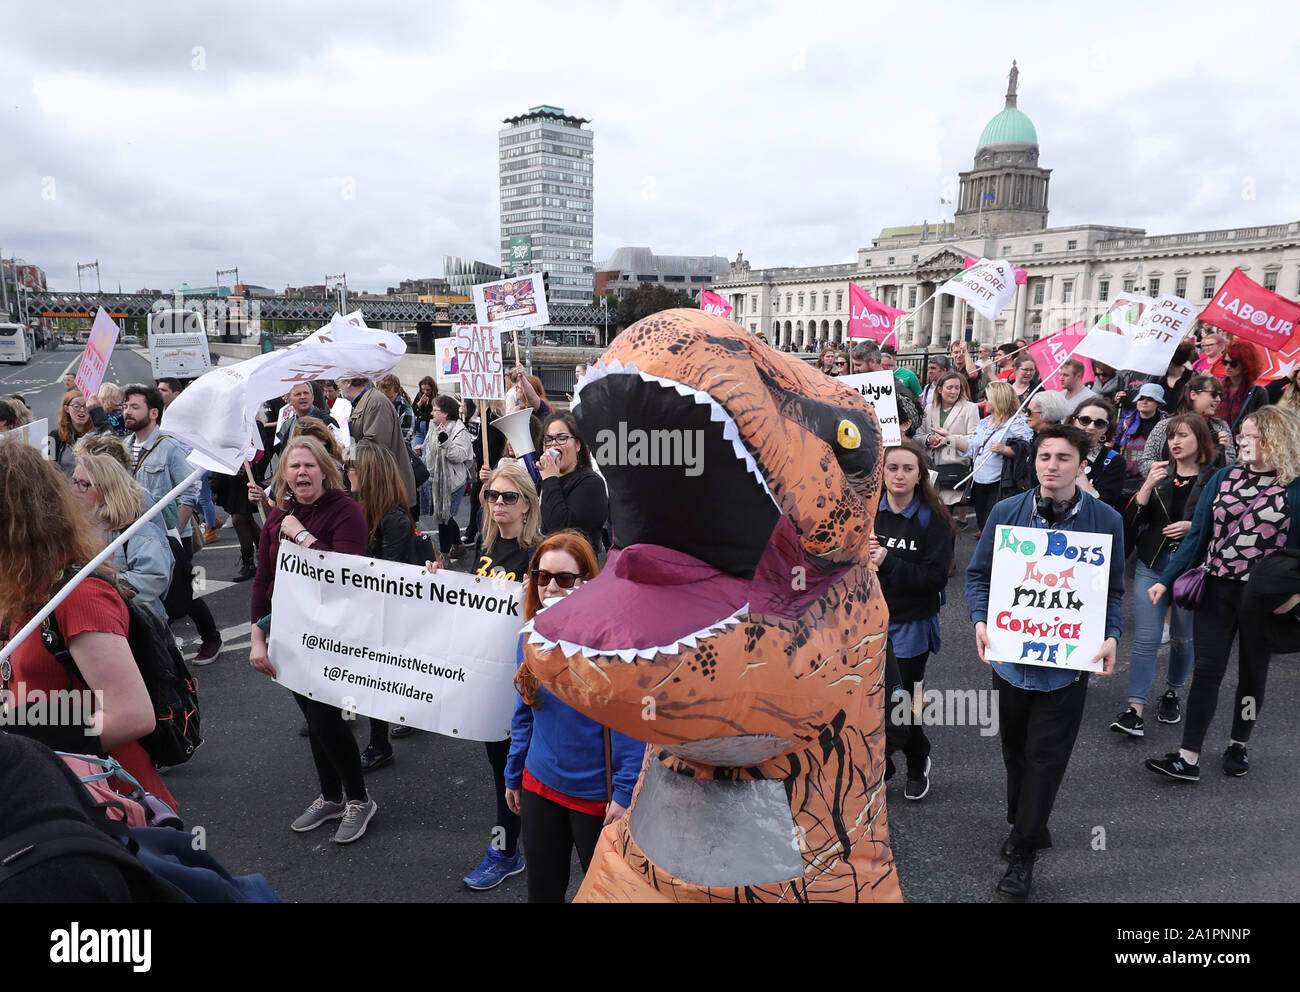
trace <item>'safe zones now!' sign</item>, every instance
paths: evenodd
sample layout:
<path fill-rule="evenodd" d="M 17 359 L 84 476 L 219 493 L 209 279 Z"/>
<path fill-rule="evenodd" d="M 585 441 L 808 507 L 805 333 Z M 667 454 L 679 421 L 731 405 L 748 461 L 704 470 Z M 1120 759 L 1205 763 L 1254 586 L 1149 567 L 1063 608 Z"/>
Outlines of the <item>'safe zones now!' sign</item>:
<path fill-rule="evenodd" d="M 488 401 L 505 399 L 505 390 L 500 329 L 494 325 L 454 325 L 462 398 Z"/>

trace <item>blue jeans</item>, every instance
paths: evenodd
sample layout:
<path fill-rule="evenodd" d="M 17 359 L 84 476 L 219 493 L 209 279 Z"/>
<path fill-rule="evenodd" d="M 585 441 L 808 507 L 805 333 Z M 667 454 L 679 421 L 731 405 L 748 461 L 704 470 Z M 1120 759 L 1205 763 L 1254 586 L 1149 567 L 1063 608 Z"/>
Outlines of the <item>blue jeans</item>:
<path fill-rule="evenodd" d="M 1160 573 L 1166 566 L 1171 555 L 1164 550 L 1154 563 L 1155 568 L 1149 568 L 1141 562 L 1137 563 L 1134 582 L 1134 608 L 1135 634 L 1130 656 L 1129 703 L 1145 706 L 1155 674 L 1156 658 L 1159 650 L 1165 613 L 1172 603 L 1172 592 L 1168 589 L 1157 604 L 1152 604 L 1147 594 L 1150 587 L 1158 582 Z M 1182 689 L 1191 671 L 1194 659 L 1193 640 L 1193 612 L 1174 606 L 1170 623 L 1171 638 L 1167 680 L 1169 689 Z"/>
<path fill-rule="evenodd" d="M 209 473 L 204 473 L 201 482 L 201 489 L 199 501 L 199 508 L 202 512 L 205 523 L 209 527 L 215 527 L 217 514 L 210 485 Z"/>

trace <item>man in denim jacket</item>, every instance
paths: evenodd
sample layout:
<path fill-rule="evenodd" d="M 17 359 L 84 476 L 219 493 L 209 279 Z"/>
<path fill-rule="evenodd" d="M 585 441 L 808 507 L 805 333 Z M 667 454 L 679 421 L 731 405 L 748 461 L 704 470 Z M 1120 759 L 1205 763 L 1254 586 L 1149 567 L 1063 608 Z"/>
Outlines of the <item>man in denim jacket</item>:
<path fill-rule="evenodd" d="M 1122 518 L 1110 507 L 1077 488 L 1076 483 L 1090 447 L 1089 438 L 1078 428 L 1055 424 L 1039 433 L 1034 441 L 1034 463 L 1039 486 L 996 504 L 991 513 L 967 573 L 966 596 L 980 659 L 993 666 L 992 683 L 998 694 L 1000 736 L 1007 775 L 1007 817 L 1013 828 L 1001 850 L 1010 865 L 998 886 L 999 893 L 1021 899 L 1029 894 L 1036 851 L 1052 847 L 1047 823 L 1077 736 L 1086 697 L 1087 673 L 1077 670 L 991 661 L 984 654 L 989 642 L 986 626 L 993 551 L 999 525 L 1110 534 L 1112 539 L 1104 642 L 1093 660 L 1103 662 L 1103 676 L 1113 671 L 1118 639 L 1121 635 L 1124 586 L 1124 545 Z"/>
<path fill-rule="evenodd" d="M 176 439 L 162 433 L 159 426 L 164 408 L 162 395 L 157 388 L 133 384 L 123 391 L 123 414 L 126 427 L 133 435 L 131 450 L 133 474 L 137 482 L 157 501 L 192 473 L 184 446 Z M 169 528 L 175 526 L 176 536 L 169 534 L 171 547 L 175 561 L 171 585 L 164 599 L 170 623 L 189 614 L 203 642 L 193 663 L 199 667 L 215 660 L 223 644 L 210 610 L 201 599 L 192 596 L 191 519 L 199 501 L 201 483 L 197 480 L 186 488 L 175 502 L 175 523 L 167 510 Z"/>

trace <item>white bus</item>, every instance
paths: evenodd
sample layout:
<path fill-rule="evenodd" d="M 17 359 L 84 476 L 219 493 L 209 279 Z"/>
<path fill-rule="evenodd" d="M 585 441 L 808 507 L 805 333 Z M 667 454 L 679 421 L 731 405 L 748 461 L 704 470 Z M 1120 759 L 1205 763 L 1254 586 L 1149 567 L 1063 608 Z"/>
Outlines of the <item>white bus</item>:
<path fill-rule="evenodd" d="M 0 362 L 27 364 L 35 353 L 35 341 L 33 333 L 25 326 L 13 323 L 0 323 Z"/>

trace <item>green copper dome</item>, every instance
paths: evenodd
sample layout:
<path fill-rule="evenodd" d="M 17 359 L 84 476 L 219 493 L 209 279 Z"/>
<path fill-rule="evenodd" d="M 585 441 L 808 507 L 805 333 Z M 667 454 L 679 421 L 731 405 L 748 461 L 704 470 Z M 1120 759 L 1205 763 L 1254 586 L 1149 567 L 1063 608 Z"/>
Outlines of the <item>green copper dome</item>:
<path fill-rule="evenodd" d="M 980 136 L 977 147 L 1012 143 L 1037 144 L 1036 130 L 1028 117 L 1015 106 L 1007 106 L 989 121 Z"/>

